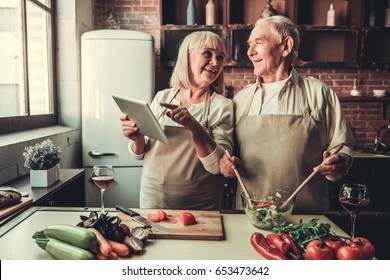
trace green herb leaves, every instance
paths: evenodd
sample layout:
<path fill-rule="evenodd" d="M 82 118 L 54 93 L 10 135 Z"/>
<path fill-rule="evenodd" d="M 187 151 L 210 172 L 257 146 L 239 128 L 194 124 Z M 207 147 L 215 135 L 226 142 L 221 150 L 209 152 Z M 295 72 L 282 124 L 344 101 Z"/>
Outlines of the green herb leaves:
<path fill-rule="evenodd" d="M 304 253 L 305 251 L 306 245 L 312 240 L 316 239 L 320 239 L 326 236 L 333 236 L 336 234 L 330 230 L 330 224 L 326 223 L 320 223 L 318 218 L 313 218 L 310 222 L 305 222 L 301 219 L 299 224 L 290 224 L 286 226 L 283 225 L 273 228 L 273 232 L 277 234 L 282 232 L 287 233 L 293 238 L 295 242 Z"/>

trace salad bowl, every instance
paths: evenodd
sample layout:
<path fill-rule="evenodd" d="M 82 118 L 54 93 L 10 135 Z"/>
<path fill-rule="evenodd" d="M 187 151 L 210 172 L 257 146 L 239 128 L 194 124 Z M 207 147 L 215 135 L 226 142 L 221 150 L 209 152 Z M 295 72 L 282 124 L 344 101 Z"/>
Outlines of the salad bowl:
<path fill-rule="evenodd" d="M 292 200 L 282 212 L 279 208 L 287 198 L 291 195 L 290 191 L 281 189 L 273 188 L 261 188 L 256 190 L 251 196 L 251 198 L 247 197 L 243 191 L 241 194 L 241 201 L 246 215 L 248 219 L 254 227 L 261 229 L 268 230 L 272 230 L 273 228 L 283 224 L 288 220 L 291 215 L 294 206 L 294 202 Z"/>

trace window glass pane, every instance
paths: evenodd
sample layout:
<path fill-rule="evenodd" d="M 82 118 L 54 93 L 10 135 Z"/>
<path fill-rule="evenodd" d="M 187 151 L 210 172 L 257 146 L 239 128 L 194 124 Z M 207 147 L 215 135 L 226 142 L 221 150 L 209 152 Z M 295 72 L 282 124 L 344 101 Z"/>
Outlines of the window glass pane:
<path fill-rule="evenodd" d="M 53 105 L 51 81 L 52 80 L 51 55 L 52 42 L 51 41 L 51 17 L 49 13 L 27 0 L 27 5 L 26 9 L 27 15 L 27 45 L 28 81 L 29 89 L 30 111 L 30 115 L 37 115 L 53 113 Z"/>
<path fill-rule="evenodd" d="M 26 115 L 26 110 L 24 89 L 23 54 L 23 44 L 21 16 L 21 5 L 20 1 L 10 0 L 0 0 L 0 65 L 3 65 L 0 68 L 0 117 L 13 116 L 19 116 Z"/>
<path fill-rule="evenodd" d="M 50 0 L 34 0 L 43 4 L 49 8 L 51 8 L 51 5 Z"/>

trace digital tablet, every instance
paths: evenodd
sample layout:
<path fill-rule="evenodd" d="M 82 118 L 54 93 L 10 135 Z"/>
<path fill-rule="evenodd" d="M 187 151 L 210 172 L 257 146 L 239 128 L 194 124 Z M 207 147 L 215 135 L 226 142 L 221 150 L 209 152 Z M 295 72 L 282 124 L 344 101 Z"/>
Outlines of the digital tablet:
<path fill-rule="evenodd" d="M 168 138 L 166 136 L 161 126 L 150 108 L 149 104 L 144 101 L 128 97 L 126 97 L 115 95 L 111 95 L 123 113 L 125 114 L 136 123 L 140 133 L 164 143 L 169 144 Z"/>

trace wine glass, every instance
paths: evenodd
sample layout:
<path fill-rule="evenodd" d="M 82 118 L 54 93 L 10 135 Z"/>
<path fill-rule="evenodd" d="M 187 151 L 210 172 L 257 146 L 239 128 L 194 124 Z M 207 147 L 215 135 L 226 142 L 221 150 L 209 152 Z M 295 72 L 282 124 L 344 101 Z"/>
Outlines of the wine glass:
<path fill-rule="evenodd" d="M 361 208 L 369 205 L 370 198 L 367 186 L 360 184 L 350 183 L 346 183 L 342 185 L 339 194 L 339 201 L 342 207 L 350 214 L 351 218 L 351 238 L 354 238 L 355 234 L 355 224 L 357 215 Z"/>
<path fill-rule="evenodd" d="M 106 189 L 113 183 L 115 174 L 114 170 L 112 166 L 113 165 L 94 165 L 93 168 L 93 172 L 91 178 L 95 184 L 95 185 L 99 187 L 101 191 L 101 214 L 103 215 L 105 214 L 104 203 L 104 194 Z"/>

